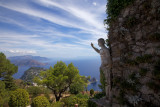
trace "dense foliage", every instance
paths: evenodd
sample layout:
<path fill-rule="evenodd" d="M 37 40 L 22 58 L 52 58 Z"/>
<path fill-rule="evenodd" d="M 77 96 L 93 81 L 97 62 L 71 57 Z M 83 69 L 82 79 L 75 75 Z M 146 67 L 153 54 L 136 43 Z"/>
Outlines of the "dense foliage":
<path fill-rule="evenodd" d="M 94 94 L 94 90 L 92 88 L 90 91 L 90 96 L 93 96 Z"/>
<path fill-rule="evenodd" d="M 78 104 L 79 107 L 87 107 L 88 105 L 88 101 L 89 97 L 87 95 L 77 94 L 79 95 L 74 96 L 76 95 L 69 96 L 71 97 L 64 98 L 63 97 L 62 102 L 64 102 L 65 106 L 70 107 L 72 107 L 76 104 Z"/>
<path fill-rule="evenodd" d="M 5 87 L 6 85 L 5 89 L 6 88 L 9 90 L 15 90 L 16 88 L 15 83 L 14 83 L 12 75 L 16 73 L 18 71 L 18 67 L 13 64 L 10 63 L 10 62 L 3 53 L 0 53 L 0 79 L 4 81 L 5 83 Z"/>
<path fill-rule="evenodd" d="M 104 94 L 105 92 L 105 88 L 106 84 L 105 80 L 106 81 L 104 72 L 101 70 L 100 71 L 100 83 L 102 84 L 99 84 L 99 88 L 101 89 Z"/>
<path fill-rule="evenodd" d="M 39 96 L 42 92 L 42 91 L 41 87 L 33 86 L 29 87 L 28 86 L 27 90 L 30 95 L 32 95 L 32 97 L 34 97 Z"/>
<path fill-rule="evenodd" d="M 51 106 L 52 107 L 63 107 L 64 103 L 62 102 L 56 101 L 58 102 L 54 102 Z"/>
<path fill-rule="evenodd" d="M 50 107 L 50 104 L 46 97 L 42 96 L 37 96 L 39 97 L 35 97 L 32 102 L 32 107 Z"/>
<path fill-rule="evenodd" d="M 9 93 L 5 88 L 5 83 L 2 81 L 0 81 L 0 107 L 3 107 L 3 105 L 8 103 L 9 97 Z"/>
<path fill-rule="evenodd" d="M 78 84 L 83 86 L 84 85 L 85 87 L 85 81 L 83 81 L 82 76 L 80 76 L 78 69 L 71 63 L 67 66 L 64 62 L 60 61 L 61 62 L 56 62 L 58 63 L 53 66 L 55 67 L 49 67 L 51 68 L 46 71 L 41 72 L 41 80 L 43 84 L 47 86 L 51 91 L 52 89 L 53 94 L 55 95 L 56 101 L 59 101 L 62 95 L 62 93 L 64 93 L 67 89 L 71 87 L 71 85 L 75 84 L 79 83 Z M 79 84 L 80 83 L 82 84 Z"/>
<path fill-rule="evenodd" d="M 71 83 L 70 89 L 71 90 L 69 90 L 71 94 L 77 94 L 84 90 L 85 87 L 87 87 L 88 80 L 86 79 L 90 77 L 85 78 L 87 77 L 83 76 L 79 76 L 81 75 L 77 76 L 72 84 Z"/>
<path fill-rule="evenodd" d="M 120 14 L 121 10 L 133 2 L 135 0 L 108 0 L 107 6 L 107 10 L 106 11 L 108 15 L 107 19 L 103 21 L 106 21 L 104 22 L 108 24 L 116 18 L 118 18 L 116 17 Z"/>
<path fill-rule="evenodd" d="M 9 106 L 12 107 L 26 107 L 29 103 L 29 95 L 27 91 L 23 89 L 18 89 L 14 91 L 11 93 L 11 94 L 9 102 Z"/>
<path fill-rule="evenodd" d="M 9 60 L 5 58 L 7 57 L 2 53 L 0 53 L 0 78 L 8 78 L 6 77 L 11 76 L 17 72 L 18 68 L 18 67 L 13 64 L 11 64 Z"/>

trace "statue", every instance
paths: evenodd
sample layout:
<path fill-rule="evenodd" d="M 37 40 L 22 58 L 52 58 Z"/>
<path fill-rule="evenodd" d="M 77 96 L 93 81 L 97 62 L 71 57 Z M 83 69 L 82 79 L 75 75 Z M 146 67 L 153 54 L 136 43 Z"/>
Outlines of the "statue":
<path fill-rule="evenodd" d="M 111 77 L 110 79 L 111 71 L 111 58 L 109 50 L 105 45 L 105 42 L 103 38 L 99 38 L 101 39 L 98 39 L 98 45 L 102 48 L 100 50 L 95 47 L 94 46 L 92 42 L 91 44 L 92 48 L 98 53 L 100 54 L 101 58 L 101 64 L 100 69 L 104 72 L 106 79 L 107 86 L 106 84 L 105 88 L 107 101 L 108 99 L 110 102 L 111 98 L 111 79 L 110 81 Z"/>

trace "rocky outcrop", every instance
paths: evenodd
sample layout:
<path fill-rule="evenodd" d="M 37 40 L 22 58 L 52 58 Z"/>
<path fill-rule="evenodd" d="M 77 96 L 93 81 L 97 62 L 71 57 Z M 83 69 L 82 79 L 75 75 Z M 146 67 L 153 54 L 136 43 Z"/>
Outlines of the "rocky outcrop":
<path fill-rule="evenodd" d="M 135 2 L 123 9 L 116 20 L 110 24 L 109 33 L 109 42 L 112 58 L 112 84 L 113 102 L 117 103 L 120 105 L 136 106 L 137 107 L 141 106 L 145 107 L 156 106 L 160 106 L 160 0 L 135 0 Z"/>
<path fill-rule="evenodd" d="M 33 79 L 37 76 L 37 77 L 41 76 L 39 75 L 41 71 L 45 71 L 48 69 L 37 67 L 32 67 L 30 68 L 24 72 L 24 73 L 20 79 L 21 79 L 26 82 L 30 82 L 33 83 Z"/>

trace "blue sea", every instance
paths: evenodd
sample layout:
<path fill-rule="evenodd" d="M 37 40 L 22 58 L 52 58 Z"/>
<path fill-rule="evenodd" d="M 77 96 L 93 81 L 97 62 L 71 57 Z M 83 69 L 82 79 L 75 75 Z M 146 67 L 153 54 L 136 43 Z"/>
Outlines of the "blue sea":
<path fill-rule="evenodd" d="M 85 59 L 69 60 L 63 60 L 65 61 L 61 60 L 64 62 L 68 65 L 68 64 L 72 62 L 74 65 L 74 66 L 78 68 L 79 70 L 80 75 L 89 76 L 91 76 L 91 78 L 95 77 L 98 81 L 95 83 L 93 83 L 89 85 L 88 86 L 87 88 L 88 90 L 93 89 L 97 91 L 101 91 L 99 87 L 98 88 L 98 84 L 100 84 L 100 74 L 99 69 L 100 65 L 101 61 L 100 63 L 100 58 L 91 58 L 93 59 L 89 58 L 91 59 Z M 18 79 L 23 75 L 26 70 L 30 68 L 29 66 L 21 66 L 19 67 L 18 68 L 18 72 L 16 74 L 15 73 L 13 77 L 17 79 Z M 52 60 L 48 62 L 47 61 L 48 65 L 43 67 L 46 68 L 50 68 L 48 67 L 52 66 L 57 63 L 57 59 L 56 61 L 54 60 Z"/>

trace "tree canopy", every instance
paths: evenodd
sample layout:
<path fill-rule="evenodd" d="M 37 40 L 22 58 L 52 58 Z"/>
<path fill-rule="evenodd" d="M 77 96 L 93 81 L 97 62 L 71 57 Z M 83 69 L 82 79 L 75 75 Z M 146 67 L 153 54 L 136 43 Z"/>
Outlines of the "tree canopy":
<path fill-rule="evenodd" d="M 84 85 L 85 81 L 84 82 L 80 82 L 83 81 L 82 76 L 80 76 L 78 69 L 71 63 L 67 66 L 64 62 L 60 61 L 61 62 L 56 62 L 58 63 L 53 66 L 55 67 L 49 67 L 51 68 L 46 71 L 41 72 L 41 79 L 42 83 L 48 87 L 54 94 L 57 102 L 58 101 L 59 101 L 61 97 L 63 92 L 64 92 L 71 87 L 71 85 L 77 82 L 78 81 L 83 84 L 80 85 Z"/>
<path fill-rule="evenodd" d="M 5 78 L 10 77 L 18 71 L 18 67 L 13 64 L 11 64 L 9 60 L 6 58 L 5 54 L 1 53 L 0 54 L 0 78 Z"/>
<path fill-rule="evenodd" d="M 12 107 L 26 107 L 29 103 L 29 96 L 28 92 L 24 89 L 18 89 L 14 91 L 11 93 L 11 94 L 9 102 L 9 106 Z"/>
<path fill-rule="evenodd" d="M 5 54 L 1 53 L 0 54 L 0 79 L 4 81 L 5 85 L 5 88 L 9 90 L 15 90 L 17 88 L 14 82 L 14 80 L 12 76 L 14 74 L 18 71 L 18 67 L 13 64 L 6 58 Z"/>
<path fill-rule="evenodd" d="M 5 88 L 5 83 L 4 82 L 0 80 L 0 107 L 4 107 L 2 106 L 6 103 L 8 103 L 9 97 L 9 93 Z"/>

